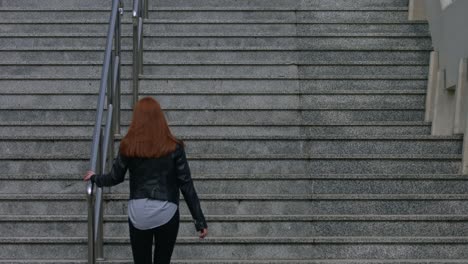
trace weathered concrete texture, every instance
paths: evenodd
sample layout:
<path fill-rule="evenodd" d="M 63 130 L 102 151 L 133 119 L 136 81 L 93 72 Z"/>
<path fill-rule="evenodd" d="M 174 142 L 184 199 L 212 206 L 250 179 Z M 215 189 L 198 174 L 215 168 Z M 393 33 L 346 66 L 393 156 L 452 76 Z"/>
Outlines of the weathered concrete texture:
<path fill-rule="evenodd" d="M 437 88 L 435 92 L 433 120 L 432 125 L 432 135 L 452 135 L 454 127 L 455 100 L 455 92 L 452 90 L 446 89 L 445 84 L 445 71 L 439 70 L 437 77 Z"/>
<path fill-rule="evenodd" d="M 163 94 L 154 96 L 161 104 L 167 106 L 174 105 L 174 110 L 187 110 L 191 109 L 210 110 L 244 110 L 255 109 L 260 110 L 265 109 L 278 110 L 282 109 L 287 110 L 302 109 L 306 110 L 325 109 L 349 109 L 349 105 L 358 105 L 358 109 L 375 109 L 379 107 L 383 109 L 422 109 L 424 102 L 424 94 L 420 93 L 382 94 L 363 93 L 361 94 L 313 94 L 309 95 L 293 94 L 261 95 L 252 94 L 248 95 L 192 95 L 188 94 L 184 95 L 165 95 Z M 87 102 L 90 110 L 93 109 L 97 99 L 97 95 L 75 95 L 72 100 L 69 95 L 3 95 L 0 99 L 0 109 L 5 110 L 13 108 L 20 109 L 39 109 L 43 110 L 52 109 L 83 109 Z M 123 96 L 122 109 L 131 109 L 131 96 Z M 51 100 L 55 103 L 52 105 L 47 105 Z"/>
<path fill-rule="evenodd" d="M 267 137 L 249 138 L 253 136 L 234 137 L 228 137 L 221 135 L 217 137 L 181 137 L 187 144 L 186 150 L 188 154 L 199 154 L 204 153 L 228 155 L 253 154 L 265 155 L 274 154 L 280 155 L 321 154 L 402 154 L 461 154 L 461 138 L 453 138 L 441 139 L 426 137 L 404 137 L 392 136 L 388 137 L 382 136 L 372 139 L 365 138 L 336 136 L 301 138 L 294 139 L 292 135 L 284 137 L 277 137 L 273 136 Z M 91 144 L 91 138 L 80 138 L 64 140 L 64 138 L 54 137 L 41 139 L 27 138 L 20 139 L 8 139 L 0 141 L 0 147 L 4 150 L 2 154 L 7 155 L 21 155 L 26 152 L 32 153 L 36 156 L 47 155 L 90 155 L 89 145 Z"/>
<path fill-rule="evenodd" d="M 324 79 L 296 80 L 267 80 L 263 79 L 257 80 L 220 80 L 212 79 L 202 80 L 198 79 L 186 80 L 165 80 L 143 79 L 140 82 L 140 92 L 143 96 L 160 93 L 165 94 L 280 94 L 326 92 L 352 92 L 359 93 L 375 91 L 375 93 L 382 92 L 419 92 L 423 93 L 427 82 L 426 80 L 408 80 L 394 79 L 374 80 L 370 79 L 356 80 L 346 80 Z M 88 80 L 30 80 L 24 79 L 20 81 L 16 80 L 0 80 L 0 88 L 3 94 L 28 94 L 32 95 L 47 94 L 63 95 L 92 94 L 97 95 L 96 87 L 99 86 L 99 81 L 94 79 Z M 131 84 L 129 80 L 123 80 L 121 89 L 124 95 L 131 94 Z"/>
<path fill-rule="evenodd" d="M 423 21 L 427 20 L 426 10 L 425 1 L 423 0 L 409 0 L 408 20 L 413 21 Z"/>
<path fill-rule="evenodd" d="M 231 173 L 297 173 L 340 174 L 344 173 L 367 174 L 400 173 L 413 174 L 436 173 L 455 174 L 460 172 L 461 155 L 450 155 L 365 155 L 298 155 L 294 157 L 277 155 L 253 155 L 247 156 L 211 155 L 191 155 L 191 167 L 194 173 L 224 173 L 228 167 Z M 58 156 L 54 155 L 47 156 L 37 155 L 35 156 L 3 156 L 0 161 L 0 165 L 4 168 L 4 173 L 13 174 L 27 174 L 28 172 L 57 174 L 66 171 L 78 174 L 87 168 L 89 156 L 63 155 Z M 10 160 L 14 157 L 19 160 Z"/>
<path fill-rule="evenodd" d="M 300 238 L 328 236 L 358 236 L 364 231 L 370 236 L 449 236 L 466 235 L 467 221 L 447 221 L 443 218 L 438 220 L 427 217 L 373 217 L 356 215 L 355 217 L 338 216 L 325 217 L 291 216 L 278 220 L 278 217 L 272 216 L 254 218 L 232 216 L 224 217 L 212 216 L 208 218 L 210 222 L 210 235 L 216 237 L 244 237 L 248 238 L 259 236 L 271 238 L 286 237 L 296 237 Z M 30 237 L 32 229 L 35 236 L 42 237 L 50 236 L 57 237 L 82 237 L 86 235 L 86 219 L 82 217 L 77 218 L 73 216 L 51 217 L 39 217 L 26 220 L 20 216 L 10 218 L 12 222 L 2 223 L 5 231 L 0 234 L 1 237 Z M 128 219 L 126 215 L 106 219 L 104 226 L 106 235 L 111 238 L 128 236 Z M 190 237 L 194 235 L 193 224 L 189 216 L 184 215 L 179 230 L 179 237 Z"/>
<path fill-rule="evenodd" d="M 468 89 L 468 59 L 460 59 L 459 69 L 458 80 L 455 92 L 455 102 L 454 125 L 454 134 L 464 134 L 466 126 L 466 113 L 468 113 L 468 101 L 466 98 L 468 95 L 467 91 Z"/>
<path fill-rule="evenodd" d="M 254 193 L 261 193 L 271 195 L 282 195 L 287 194 L 291 195 L 320 194 L 360 194 L 364 193 L 371 194 L 433 194 L 444 193 L 449 194 L 466 193 L 468 189 L 466 178 L 459 175 L 448 176 L 437 178 L 437 175 L 427 175 L 421 174 L 409 175 L 354 175 L 344 174 L 334 178 L 333 175 L 282 174 L 278 175 L 272 174 L 268 175 L 254 174 L 227 174 L 220 176 L 205 174 L 194 174 L 193 178 L 199 194 L 237 194 L 246 195 Z M 75 174 L 67 175 L 59 175 L 52 177 L 46 174 L 28 176 L 12 176 L 10 180 L 0 187 L 0 194 L 13 194 L 17 193 L 32 194 L 50 193 L 77 194 L 82 193 L 82 182 Z M 130 184 L 127 181 L 111 189 L 110 193 L 127 193 Z M 30 185 L 30 180 L 38 180 L 34 186 Z"/>
<path fill-rule="evenodd" d="M 260 10 L 244 10 L 244 12 L 233 12 L 226 6 L 224 10 L 182 10 L 165 8 L 165 12 L 157 9 L 149 11 L 149 19 L 145 22 L 150 23 L 173 23 L 212 23 L 216 22 L 233 23 L 316 23 L 324 22 L 327 23 L 346 23 L 350 21 L 362 23 L 408 23 L 406 10 L 401 10 L 395 9 L 386 11 L 386 15 L 382 17 L 382 10 L 360 10 L 337 11 L 327 10 L 312 10 L 308 11 L 300 10 L 278 10 L 274 11 Z M 10 11 L 4 10 L 0 19 L 0 23 L 11 23 L 15 22 L 20 24 L 29 23 L 66 23 L 72 21 L 76 21 L 82 23 L 107 23 L 108 11 L 101 8 L 96 8 L 94 12 L 90 12 L 50 10 L 45 10 L 27 13 L 13 10 Z M 124 16 L 122 20 L 125 23 L 131 23 L 130 16 Z M 127 6 L 126 10 L 130 11 Z"/>
<path fill-rule="evenodd" d="M 305 37 L 296 40 L 294 37 L 263 37 L 259 36 L 251 37 L 231 37 L 221 38 L 214 36 L 207 36 L 191 37 L 183 35 L 167 37 L 159 36 L 149 36 L 145 37 L 145 50 L 171 50 L 178 51 L 182 49 L 187 50 L 204 50 L 208 49 L 227 50 L 257 50 L 260 48 L 266 50 L 294 50 L 299 49 L 310 50 L 396 50 L 425 51 L 433 50 L 430 38 L 414 37 L 404 36 L 398 37 L 386 35 L 376 35 L 370 34 L 362 35 L 357 34 L 353 37 L 345 37 L 338 34 L 325 36 Z M 105 34 L 88 34 L 84 33 L 71 35 L 63 34 L 48 34 L 37 36 L 33 34 L 20 34 L 12 33 L 0 39 L 0 49 L 5 50 L 55 50 L 102 50 L 105 45 Z M 122 46 L 124 51 L 130 51 L 132 46 L 132 40 L 130 35 L 123 35 L 122 40 Z"/>
<path fill-rule="evenodd" d="M 356 122 L 354 123 L 338 125 L 315 124 L 297 124 L 293 123 L 289 124 L 279 125 L 264 123 L 237 125 L 233 124 L 217 125 L 202 124 L 182 125 L 171 125 L 171 131 L 180 137 L 191 136 L 224 136 L 228 137 L 235 136 L 281 136 L 283 137 L 299 135 L 307 136 L 324 135 L 343 135 L 347 136 L 358 135 L 429 135 L 431 130 L 430 124 L 422 122 L 396 122 L 390 123 L 384 122 L 364 123 Z M 26 137 L 32 134 L 36 136 L 91 136 L 93 127 L 92 122 L 69 122 L 65 121 L 56 123 L 45 122 L 33 123 L 29 122 L 23 123 L 19 122 L 4 122 L 0 127 L 0 136 L 8 137 L 12 135 Z M 120 132 L 124 135 L 128 129 L 128 122 L 124 122 Z M 50 127 L 54 127 L 53 131 Z"/>
<path fill-rule="evenodd" d="M 193 123 L 213 125 L 214 124 L 250 124 L 263 123 L 267 122 L 271 124 L 300 124 L 304 122 L 315 124 L 346 124 L 358 121 L 421 121 L 424 116 L 424 110 L 422 109 L 404 110 L 394 110 L 366 109 L 358 110 L 354 109 L 334 110 L 302 110 L 298 109 L 294 110 L 241 110 L 176 110 L 166 109 L 166 115 L 168 120 L 176 124 L 184 124 L 188 125 Z M 0 110 L 0 121 L 14 121 L 35 122 L 42 121 L 57 122 L 73 120 L 76 121 L 93 121 L 95 117 L 94 110 L 70 109 L 59 109 L 55 110 L 19 110 L 15 111 L 5 110 Z M 131 115 L 130 110 L 122 110 L 122 120 L 130 121 Z M 90 108 L 86 104 L 85 108 Z"/>
<path fill-rule="evenodd" d="M 425 117 L 425 121 L 430 122 L 433 120 L 434 114 L 435 101 L 438 84 L 438 78 L 439 60 L 438 56 L 439 56 L 438 52 L 432 50 L 430 57 L 430 64 L 429 68 L 427 88 L 425 109 L 426 109 Z"/>
<path fill-rule="evenodd" d="M 150 64 L 160 64 L 164 65 L 181 64 L 199 64 L 208 65 L 213 64 L 217 65 L 230 64 L 251 64 L 255 65 L 268 64 L 285 64 L 289 63 L 326 65 L 334 63 L 338 65 L 348 64 L 355 65 L 386 65 L 405 64 L 426 65 L 429 63 L 427 52 L 390 51 L 386 52 L 358 51 L 279 51 L 214 51 L 210 52 L 204 51 L 181 51 L 175 52 L 151 51 L 145 52 L 145 63 Z M 102 64 L 103 51 L 57 51 L 51 50 L 47 52 L 33 51 L 0 51 L 0 63 L 10 65 L 23 63 L 28 64 L 40 63 L 43 64 L 55 64 L 59 63 L 64 65 L 83 64 Z M 126 51 L 122 53 L 122 65 L 131 65 L 132 61 L 132 52 Z"/>
<path fill-rule="evenodd" d="M 187 205 L 181 200 L 181 224 L 173 264 L 352 264 L 466 263 L 467 252 L 468 178 L 462 174 L 462 138 L 458 136 L 431 136 L 431 124 L 424 121 L 427 78 L 434 70 L 429 53 L 433 49 L 427 23 L 408 22 L 408 0 L 158 0 L 150 2 L 149 18 L 145 22 L 144 74 L 140 76 L 140 96 L 152 96 L 160 101 L 174 134 L 184 140 L 195 185 L 209 225 L 209 237 L 203 241 L 198 240 Z M 89 153 L 110 4 L 109 0 L 0 0 L 0 197 L 0 264 L 86 264 L 86 206 L 82 176 L 89 166 Z M 126 216 L 129 180 L 105 191 L 104 260 L 97 263 L 128 264 L 131 257 Z M 116 149 L 130 122 L 132 43 L 130 12 L 132 0 L 124 0 L 122 51 L 122 136 L 117 136 Z"/>

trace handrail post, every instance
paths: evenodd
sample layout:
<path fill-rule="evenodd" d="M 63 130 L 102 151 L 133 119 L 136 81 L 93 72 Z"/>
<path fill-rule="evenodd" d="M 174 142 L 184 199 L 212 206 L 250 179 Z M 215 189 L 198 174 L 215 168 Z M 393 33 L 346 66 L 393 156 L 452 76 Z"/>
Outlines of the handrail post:
<path fill-rule="evenodd" d="M 138 17 L 142 17 L 143 15 L 144 4 L 144 0 L 139 0 L 138 5 Z"/>
<path fill-rule="evenodd" d="M 94 238 L 94 231 L 95 233 L 94 226 L 94 211 L 93 194 L 92 196 L 93 190 L 93 183 L 89 182 L 88 181 L 87 188 L 87 194 L 88 216 L 88 264 L 95 264 L 95 251 Z"/>
<path fill-rule="evenodd" d="M 143 74 L 144 71 L 143 66 L 143 41 L 144 37 L 143 24 L 143 19 L 141 16 L 139 19 L 139 26 L 138 37 L 139 41 L 138 42 L 139 66 L 139 74 Z"/>
<path fill-rule="evenodd" d="M 143 66 L 143 54 L 144 46 L 143 48 L 144 37 L 144 33 L 143 26 L 144 18 L 148 17 L 148 0 L 134 0 L 133 7 L 133 14 L 132 18 L 133 22 L 133 96 L 132 105 L 135 106 L 138 100 L 139 88 L 139 76 L 144 73 Z"/>
<path fill-rule="evenodd" d="M 123 2 L 120 0 L 119 3 L 119 12 L 117 16 L 117 22 L 115 32 L 115 49 L 117 58 L 116 59 L 117 69 L 114 73 L 116 80 L 114 89 L 114 97 L 112 102 L 111 102 L 114 107 L 114 115 L 113 113 L 114 118 L 113 133 L 119 135 L 120 133 L 120 117 L 121 103 L 120 105 L 121 99 L 121 81 L 120 74 L 121 60 L 120 62 L 121 54 L 121 17 L 123 14 Z"/>
<path fill-rule="evenodd" d="M 139 65 L 138 61 L 139 55 L 138 38 L 140 10 L 141 10 L 141 2 L 138 0 L 134 0 L 133 15 L 132 14 L 133 30 L 133 54 L 132 81 L 133 79 L 132 88 L 132 106 L 135 106 L 138 99 L 139 81 L 139 68 L 138 70 Z"/>
<path fill-rule="evenodd" d="M 114 107 L 115 104 L 117 106 L 113 108 L 113 111 L 112 129 L 111 131 L 112 135 L 120 134 L 120 79 L 120 67 L 121 63 L 120 57 L 119 55 L 115 57 L 113 71 L 113 77 L 114 77 L 112 90 L 114 95 L 113 99 L 111 103 Z M 113 156 L 113 151 L 111 154 L 112 158 Z M 112 137 L 112 140 L 114 140 L 114 137 Z"/>
<path fill-rule="evenodd" d="M 148 9 L 149 9 L 148 6 L 148 0 L 143 0 L 144 4 L 143 2 L 143 18 L 148 18 L 148 12 L 149 14 Z"/>
<path fill-rule="evenodd" d="M 103 251 L 103 211 L 102 209 L 103 205 L 103 201 L 102 197 L 103 193 L 102 188 L 98 188 L 96 192 L 96 204 L 100 203 L 99 204 L 99 211 L 94 213 L 96 213 L 99 215 L 95 216 L 97 220 L 94 222 L 97 222 L 96 235 L 96 240 L 95 244 L 96 248 L 96 260 L 104 260 Z"/>
<path fill-rule="evenodd" d="M 103 260 L 103 235 L 101 222 L 102 218 L 101 210 L 102 206 L 102 188 L 97 188 L 95 196 L 94 213 L 94 235 L 93 240 L 94 238 L 95 252 L 95 260 Z M 103 138 L 103 132 L 101 128 L 100 135 L 99 153 L 98 160 L 98 165 L 97 171 L 99 174 L 103 174 L 105 169 L 102 165 L 103 153 L 104 152 L 103 145 L 104 145 Z"/>
<path fill-rule="evenodd" d="M 107 153 L 113 156 L 113 148 L 115 136 L 114 132 L 120 132 L 120 79 L 121 27 L 121 16 L 123 12 L 123 7 L 122 0 L 113 0 L 111 16 L 109 22 L 103 66 L 101 75 L 96 115 L 96 121 L 94 126 L 93 141 L 91 148 L 91 154 L 89 170 L 102 174 L 106 169 L 106 162 L 109 162 L 106 157 Z M 88 264 L 95 264 L 97 259 L 103 259 L 103 191 L 100 187 L 93 191 L 94 184 L 88 180 L 86 186 L 86 190 L 88 210 Z M 107 117 L 105 131 L 105 136 L 103 136 L 102 122 L 104 109 L 106 109 L 107 104 Z M 117 127 L 114 127 L 114 122 L 113 117 L 118 118 Z M 113 103 L 118 107 L 114 111 Z M 105 102 L 107 92 L 107 103 Z"/>
<path fill-rule="evenodd" d="M 111 158 L 113 157 L 108 156 L 108 151 L 110 147 L 113 147 L 114 141 L 113 143 L 112 122 L 113 106 L 109 103 L 108 108 L 106 123 L 104 130 L 104 135 L 102 135 L 102 140 L 100 160 L 100 173 L 104 174 L 106 170 L 110 167 L 108 157 Z M 104 259 L 103 252 L 103 193 L 102 188 L 98 188 L 96 193 L 95 212 L 95 224 L 97 231 L 95 235 L 96 245 L 96 255 L 97 259 L 102 260 Z"/>

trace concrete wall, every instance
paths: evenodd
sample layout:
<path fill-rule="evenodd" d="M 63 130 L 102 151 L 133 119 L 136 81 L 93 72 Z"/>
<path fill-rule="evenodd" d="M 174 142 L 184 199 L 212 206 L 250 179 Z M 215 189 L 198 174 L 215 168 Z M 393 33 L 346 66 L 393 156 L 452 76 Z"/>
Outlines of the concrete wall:
<path fill-rule="evenodd" d="M 418 20 L 427 19 L 429 26 L 434 50 L 431 56 L 431 62 L 428 81 L 428 88 L 426 100 L 426 121 L 432 121 L 432 135 L 441 135 L 466 134 L 468 130 L 468 36 L 468 1 L 464 0 L 410 0 L 409 11 L 409 20 Z M 463 173 L 468 175 L 468 137 L 464 137 L 463 162 Z"/>
<path fill-rule="evenodd" d="M 435 0 L 425 0 L 426 16 L 429 22 L 430 29 L 433 42 L 434 50 L 439 53 L 439 69 L 445 70 L 446 78 L 445 88 L 450 88 L 457 85 L 458 79 L 458 75 L 460 59 L 468 57 L 468 1 L 464 0 L 458 1 L 452 1 L 451 4 Z"/>

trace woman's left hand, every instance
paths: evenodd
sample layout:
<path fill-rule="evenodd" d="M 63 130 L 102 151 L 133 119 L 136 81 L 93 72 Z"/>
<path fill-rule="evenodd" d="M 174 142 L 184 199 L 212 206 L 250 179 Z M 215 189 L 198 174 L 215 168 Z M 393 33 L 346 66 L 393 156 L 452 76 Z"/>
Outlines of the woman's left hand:
<path fill-rule="evenodd" d="M 208 234 L 208 230 L 209 229 L 205 228 L 199 231 L 199 238 L 204 239 Z"/>
<path fill-rule="evenodd" d="M 91 178 L 95 173 L 94 171 L 87 171 L 86 175 L 84 177 L 84 181 L 89 181 Z"/>

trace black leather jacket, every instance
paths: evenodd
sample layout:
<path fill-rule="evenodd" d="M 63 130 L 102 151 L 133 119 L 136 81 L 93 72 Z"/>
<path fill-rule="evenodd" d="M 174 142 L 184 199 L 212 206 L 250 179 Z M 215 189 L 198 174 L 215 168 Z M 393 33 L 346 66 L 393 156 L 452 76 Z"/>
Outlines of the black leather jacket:
<path fill-rule="evenodd" d="M 192 179 L 184 148 L 178 144 L 175 151 L 165 156 L 157 158 L 131 158 L 123 156 L 119 153 L 115 159 L 110 173 L 102 175 L 95 175 L 90 178 L 98 187 L 116 185 L 123 182 L 127 170 L 129 170 L 130 180 L 130 199 L 136 199 L 147 198 L 168 201 L 179 205 L 179 188 L 182 193 L 187 204 L 198 232 L 207 226 Z"/>

